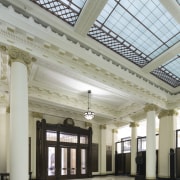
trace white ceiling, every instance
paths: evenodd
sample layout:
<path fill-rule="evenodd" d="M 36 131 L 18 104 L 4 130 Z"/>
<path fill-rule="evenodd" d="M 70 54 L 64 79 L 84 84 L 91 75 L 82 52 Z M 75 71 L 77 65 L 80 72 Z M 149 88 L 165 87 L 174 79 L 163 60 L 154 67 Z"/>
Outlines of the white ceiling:
<path fill-rule="evenodd" d="M 171 57 L 180 52 L 180 43 L 179 43 L 150 63 L 143 69 L 139 68 L 100 44 L 86 36 L 85 33 L 100 11 L 107 0 L 100 2 L 97 0 L 99 7 L 96 12 L 88 21 L 85 28 L 83 25 L 84 20 L 82 17 L 74 28 L 69 26 L 64 22 L 49 14 L 28 0 L 25 1 L 21 0 L 6 0 L 0 7 L 0 41 L 1 45 L 5 45 L 7 48 L 12 45 L 29 52 L 36 60 L 29 69 L 29 93 L 30 111 L 40 112 L 40 113 L 62 117 L 70 117 L 84 122 L 83 112 L 87 110 L 87 91 L 92 90 L 91 103 L 91 109 L 95 112 L 96 116 L 92 122 L 100 124 L 108 124 L 112 123 L 118 125 L 128 123 L 133 120 L 141 119 L 145 117 L 143 108 L 146 103 L 151 103 L 156 104 L 161 108 L 180 108 L 180 87 L 173 88 L 153 76 L 149 74 L 150 70 L 168 60 L 166 57 Z M 5 61 L 1 57 L 1 72 L 0 87 L 1 99 L 8 99 L 7 95 L 9 84 L 9 67 Z M 34 21 L 35 17 L 42 20 L 45 23 L 57 29 L 63 36 L 58 35 L 52 31 L 50 27 L 44 27 Z M 89 0 L 85 9 L 91 8 L 96 5 Z M 14 9 L 34 18 L 27 18 L 14 11 Z M 116 66 L 114 63 L 117 59 L 121 61 L 122 65 Z M 95 49 L 101 55 L 94 54 Z M 8 7 L 9 3 L 14 5 L 12 7 Z M 3 74 L 7 77 L 3 80 Z M 84 10 L 83 14 L 89 13 Z M 8 100 L 4 104 L 8 105 Z"/>

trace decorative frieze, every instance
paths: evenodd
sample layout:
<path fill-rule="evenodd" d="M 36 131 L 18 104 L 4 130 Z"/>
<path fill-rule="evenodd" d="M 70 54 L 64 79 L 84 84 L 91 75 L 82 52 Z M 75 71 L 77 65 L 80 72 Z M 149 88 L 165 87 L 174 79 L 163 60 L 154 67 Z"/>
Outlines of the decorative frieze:
<path fill-rule="evenodd" d="M 153 111 L 157 111 L 158 110 L 158 106 L 157 106 L 153 104 L 146 104 L 144 108 L 145 113 L 146 112 Z"/>
<path fill-rule="evenodd" d="M 177 111 L 172 109 L 173 110 L 163 110 L 159 113 L 158 118 L 160 119 L 167 116 L 177 116 L 178 114 L 178 112 Z"/>

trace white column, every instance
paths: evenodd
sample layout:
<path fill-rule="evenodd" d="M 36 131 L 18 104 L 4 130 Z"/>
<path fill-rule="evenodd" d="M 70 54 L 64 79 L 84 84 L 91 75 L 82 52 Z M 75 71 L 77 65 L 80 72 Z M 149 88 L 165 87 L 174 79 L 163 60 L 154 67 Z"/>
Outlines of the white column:
<path fill-rule="evenodd" d="M 116 141 L 117 143 L 117 136 L 118 130 L 114 129 L 112 129 L 112 170 L 115 174 L 115 150 L 116 152 L 115 146 Z"/>
<path fill-rule="evenodd" d="M 169 154 L 170 152 L 170 148 L 175 149 L 175 144 L 176 128 L 175 124 L 177 115 L 178 113 L 174 110 L 162 110 L 158 116 L 160 120 L 159 135 L 159 142 L 158 161 L 158 177 L 161 178 L 170 178 L 170 158 Z"/>
<path fill-rule="evenodd" d="M 28 173 L 28 118 L 28 95 L 27 66 L 25 66 L 31 62 L 31 59 L 29 55 L 29 54 L 14 47 L 10 47 L 9 51 L 10 63 L 11 67 L 10 74 L 11 72 L 10 87 L 10 147 L 10 174 L 11 180 L 29 180 Z"/>
<path fill-rule="evenodd" d="M 7 126 L 6 113 L 6 109 L 5 107 L 1 107 L 0 110 L 0 172 L 7 172 L 7 147 L 9 140 L 8 142 L 7 135 Z"/>
<path fill-rule="evenodd" d="M 135 159 L 137 155 L 137 127 L 139 126 L 138 123 L 134 122 L 132 122 L 130 123 L 131 131 L 131 176 L 135 176 L 136 174 L 136 164 Z"/>
<path fill-rule="evenodd" d="M 100 150 L 100 173 L 101 175 L 106 174 L 106 125 L 101 125 L 100 127 L 101 135 Z"/>
<path fill-rule="evenodd" d="M 146 143 L 146 179 L 155 180 L 156 178 L 156 131 L 155 122 L 157 106 L 156 106 L 152 104 L 147 104 L 145 108 L 144 109 L 147 114 L 147 126 Z"/>

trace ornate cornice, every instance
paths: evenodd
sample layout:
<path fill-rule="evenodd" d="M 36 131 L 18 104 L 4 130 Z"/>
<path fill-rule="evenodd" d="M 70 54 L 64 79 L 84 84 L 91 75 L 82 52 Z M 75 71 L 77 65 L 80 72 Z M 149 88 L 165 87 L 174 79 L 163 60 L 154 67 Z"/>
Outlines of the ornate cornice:
<path fill-rule="evenodd" d="M 177 116 L 178 114 L 179 113 L 175 110 L 163 110 L 159 113 L 158 118 L 160 119 L 167 116 Z"/>
<path fill-rule="evenodd" d="M 129 126 L 130 127 L 139 127 L 139 124 L 136 122 L 131 122 Z"/>
<path fill-rule="evenodd" d="M 146 104 L 144 108 L 145 113 L 146 112 L 153 111 L 157 111 L 158 110 L 158 106 L 157 106 L 153 104 Z"/>
<path fill-rule="evenodd" d="M 10 66 L 13 62 L 20 62 L 26 65 L 26 66 L 30 64 L 32 62 L 32 58 L 29 53 L 13 46 L 11 46 L 8 50 L 9 58 L 10 56 L 9 61 Z"/>

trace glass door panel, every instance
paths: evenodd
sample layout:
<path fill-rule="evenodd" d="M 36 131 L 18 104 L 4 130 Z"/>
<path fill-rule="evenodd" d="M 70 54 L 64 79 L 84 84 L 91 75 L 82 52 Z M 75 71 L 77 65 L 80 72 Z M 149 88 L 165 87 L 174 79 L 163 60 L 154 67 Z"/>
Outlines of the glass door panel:
<path fill-rule="evenodd" d="M 55 147 L 48 147 L 48 176 L 55 176 Z"/>
<path fill-rule="evenodd" d="M 86 163 L 87 163 L 86 160 L 87 160 L 86 157 L 87 159 L 86 154 L 86 149 L 81 149 L 81 174 L 86 174 L 86 168 L 87 170 Z"/>
<path fill-rule="evenodd" d="M 61 175 L 68 175 L 68 170 L 67 172 L 68 168 L 68 151 L 67 150 L 69 149 L 65 148 L 61 148 Z"/>
<path fill-rule="evenodd" d="M 70 174 L 72 175 L 76 175 L 76 149 L 74 148 L 70 148 Z"/>

